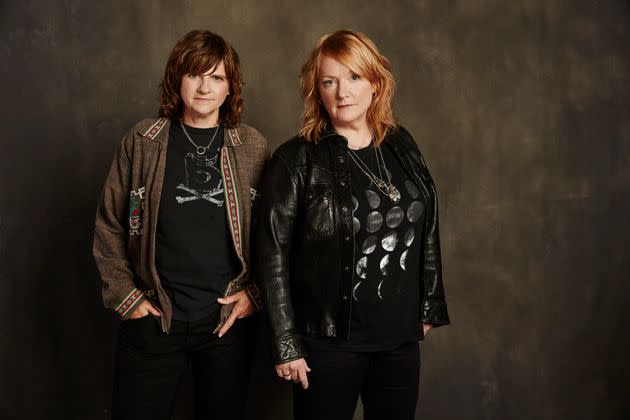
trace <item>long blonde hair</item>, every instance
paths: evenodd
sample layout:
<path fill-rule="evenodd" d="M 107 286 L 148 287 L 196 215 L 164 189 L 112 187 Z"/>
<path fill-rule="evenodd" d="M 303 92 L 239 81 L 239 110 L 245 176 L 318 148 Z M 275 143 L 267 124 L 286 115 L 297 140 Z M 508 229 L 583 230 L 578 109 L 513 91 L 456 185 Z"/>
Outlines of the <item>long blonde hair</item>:
<path fill-rule="evenodd" d="M 309 141 L 317 142 L 321 133 L 329 122 L 329 116 L 321 101 L 318 88 L 319 70 L 323 56 L 327 56 L 338 61 L 360 76 L 368 79 L 376 90 L 367 113 L 367 123 L 374 130 L 376 138 L 376 145 L 380 144 L 386 135 L 396 128 L 396 121 L 392 110 L 391 101 L 394 94 L 396 83 L 391 72 L 391 66 L 389 60 L 381 54 L 374 43 L 365 35 L 360 32 L 348 30 L 339 30 L 333 33 L 322 36 L 317 42 L 309 58 L 302 68 L 300 76 L 300 89 L 304 105 L 302 120 L 302 127 L 298 133 Z"/>

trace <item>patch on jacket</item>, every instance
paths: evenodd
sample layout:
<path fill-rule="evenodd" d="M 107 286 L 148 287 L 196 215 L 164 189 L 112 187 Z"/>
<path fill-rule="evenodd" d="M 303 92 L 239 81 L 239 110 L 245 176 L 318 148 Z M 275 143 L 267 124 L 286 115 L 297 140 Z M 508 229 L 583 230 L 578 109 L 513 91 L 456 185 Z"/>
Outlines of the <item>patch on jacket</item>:
<path fill-rule="evenodd" d="M 130 235 L 138 235 L 142 233 L 142 216 L 144 204 L 144 199 L 145 187 L 141 187 L 141 188 L 131 191 L 130 194 L 129 217 Z"/>
<path fill-rule="evenodd" d="M 260 196 L 260 192 L 259 194 L 256 189 L 252 188 L 250 188 L 250 200 L 252 203 Z"/>

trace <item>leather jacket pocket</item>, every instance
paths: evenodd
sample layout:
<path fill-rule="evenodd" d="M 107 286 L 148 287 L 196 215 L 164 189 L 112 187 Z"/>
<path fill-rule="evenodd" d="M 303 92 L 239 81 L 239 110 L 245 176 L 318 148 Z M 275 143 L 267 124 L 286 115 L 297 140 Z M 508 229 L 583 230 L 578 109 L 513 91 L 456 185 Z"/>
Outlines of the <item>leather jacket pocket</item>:
<path fill-rule="evenodd" d="M 333 201 L 332 192 L 324 185 L 312 185 L 306 197 L 305 214 L 305 238 L 312 240 L 322 240 L 329 239 L 334 235 Z"/>

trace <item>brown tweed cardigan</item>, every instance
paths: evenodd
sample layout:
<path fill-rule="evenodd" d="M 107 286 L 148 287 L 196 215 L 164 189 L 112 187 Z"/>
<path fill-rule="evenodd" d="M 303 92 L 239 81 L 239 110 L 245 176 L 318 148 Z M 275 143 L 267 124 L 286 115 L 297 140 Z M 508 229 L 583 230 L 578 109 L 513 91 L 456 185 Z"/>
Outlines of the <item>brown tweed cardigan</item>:
<path fill-rule="evenodd" d="M 172 306 L 161 285 L 155 266 L 155 248 L 157 219 L 165 167 L 170 120 L 162 118 L 143 120 L 134 126 L 124 138 L 115 155 L 97 208 L 93 246 L 93 253 L 103 282 L 102 293 L 105 306 L 114 310 L 125 320 L 143 299 L 149 299 L 160 308 L 163 314 L 161 321 L 163 331 L 169 331 L 172 315 Z M 249 253 L 251 208 L 268 154 L 267 141 L 254 128 L 241 124 L 233 129 L 227 129 L 220 157 L 228 221 L 234 246 L 243 269 L 227 286 L 225 297 L 239 290 L 245 289 L 257 308 L 261 307 L 259 290 L 249 278 Z M 231 307 L 223 306 L 221 320 L 230 313 Z"/>

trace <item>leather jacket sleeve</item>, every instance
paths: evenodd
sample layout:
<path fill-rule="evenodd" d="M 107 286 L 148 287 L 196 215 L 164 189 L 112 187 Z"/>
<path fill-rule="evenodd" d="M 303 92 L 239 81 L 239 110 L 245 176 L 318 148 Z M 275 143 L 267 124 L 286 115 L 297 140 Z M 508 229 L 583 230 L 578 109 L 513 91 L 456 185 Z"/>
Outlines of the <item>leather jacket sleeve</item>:
<path fill-rule="evenodd" d="M 442 271 L 439 229 L 438 200 L 436 188 L 426 163 L 415 140 L 407 130 L 399 125 L 399 132 L 404 140 L 404 148 L 403 152 L 409 160 L 409 164 L 425 189 L 428 196 L 427 220 L 426 225 L 422 274 L 424 293 L 422 304 L 422 322 L 431 324 L 436 327 L 450 324 L 442 279 Z"/>
<path fill-rule="evenodd" d="M 276 151 L 268 164 L 261 187 L 261 196 L 257 207 L 254 231 L 256 248 L 265 252 L 255 252 L 255 271 L 262 290 L 263 304 L 270 323 L 272 335 L 272 355 L 275 365 L 305 357 L 300 332 L 296 327 L 291 291 L 290 263 L 295 225 L 298 214 L 299 200 L 298 181 L 281 155 L 280 151 Z"/>
<path fill-rule="evenodd" d="M 260 195 L 261 179 L 270 157 L 268 144 L 265 138 L 256 131 L 264 147 L 261 158 L 262 158 L 263 165 L 259 167 L 255 167 L 250 173 L 250 191 L 252 206 L 252 211 L 250 233 L 254 230 L 254 226 L 256 222 L 256 213 L 258 206 L 258 199 Z M 261 287 L 259 282 L 255 275 L 250 275 L 245 285 L 245 290 L 250 300 L 256 308 L 256 311 L 261 311 L 263 308 L 262 296 L 260 291 Z M 251 261 L 251 252 L 248 256 L 248 261 Z"/>
<path fill-rule="evenodd" d="M 437 191 L 431 178 L 427 180 L 427 186 L 433 203 L 432 216 L 428 222 L 424 248 L 424 263 L 423 267 L 424 295 L 422 313 L 422 321 L 437 326 L 446 325 L 450 324 L 442 279 L 442 270 L 439 231 L 439 225 Z"/>

